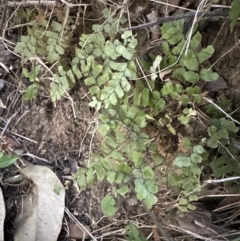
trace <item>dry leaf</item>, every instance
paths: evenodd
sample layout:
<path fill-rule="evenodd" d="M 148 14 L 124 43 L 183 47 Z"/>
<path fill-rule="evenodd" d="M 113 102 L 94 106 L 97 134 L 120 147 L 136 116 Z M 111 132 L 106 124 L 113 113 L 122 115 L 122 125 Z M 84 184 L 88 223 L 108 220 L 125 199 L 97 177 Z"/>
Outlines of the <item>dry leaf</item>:
<path fill-rule="evenodd" d="M 23 199 L 23 202 L 21 206 L 22 210 L 21 211 L 16 219 L 16 232 L 14 236 L 14 240 L 17 241 L 29 240 L 30 241 L 56 241 L 61 230 L 62 226 L 62 221 L 64 213 L 65 201 L 65 190 L 58 178 L 49 168 L 41 166 L 37 166 L 32 165 L 20 170 L 20 173 L 33 182 L 32 192 L 28 193 Z"/>
<path fill-rule="evenodd" d="M 5 212 L 5 205 L 2 192 L 2 190 L 0 187 L 0 241 L 3 241 L 4 239 L 4 222 L 6 213 Z"/>
<path fill-rule="evenodd" d="M 80 228 L 72 219 L 70 219 L 69 224 L 69 236 L 73 239 L 79 240 L 83 240 L 87 238 L 88 238 L 88 233 Z M 84 225 L 84 226 L 90 233 L 90 227 Z"/>
<path fill-rule="evenodd" d="M 3 103 L 1 99 L 0 100 L 0 108 L 6 108 L 6 107 Z"/>

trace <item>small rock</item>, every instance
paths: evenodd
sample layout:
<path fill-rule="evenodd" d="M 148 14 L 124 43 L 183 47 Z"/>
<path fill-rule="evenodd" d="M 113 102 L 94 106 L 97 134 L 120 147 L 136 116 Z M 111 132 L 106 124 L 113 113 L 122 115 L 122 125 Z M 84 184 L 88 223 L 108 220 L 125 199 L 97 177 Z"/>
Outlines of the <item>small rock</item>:
<path fill-rule="evenodd" d="M 0 91 L 4 89 L 3 88 L 5 87 L 5 81 L 1 79 L 0 80 Z"/>

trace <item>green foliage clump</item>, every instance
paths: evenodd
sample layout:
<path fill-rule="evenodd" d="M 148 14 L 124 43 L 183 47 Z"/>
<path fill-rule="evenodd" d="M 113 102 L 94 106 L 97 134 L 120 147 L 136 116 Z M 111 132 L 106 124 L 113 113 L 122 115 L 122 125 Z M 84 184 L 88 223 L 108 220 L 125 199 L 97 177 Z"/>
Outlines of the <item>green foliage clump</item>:
<path fill-rule="evenodd" d="M 179 133 L 179 126 L 191 125 L 194 118 L 198 117 L 197 106 L 203 102 L 199 82 L 209 82 L 217 80 L 218 74 L 207 68 L 206 63 L 215 51 L 211 45 L 201 49 L 202 36 L 194 29 L 192 38 L 188 41 L 188 34 L 183 34 L 183 20 L 163 24 L 161 31 L 163 39 L 162 48 L 163 56 L 152 56 L 152 63 L 142 62 L 142 67 L 150 77 L 140 78 L 136 64 L 138 40 L 130 30 L 117 35 L 117 28 L 125 23 L 126 19 L 114 17 L 105 9 L 102 14 L 107 20 L 101 25 L 93 25 L 94 34 L 81 34 L 73 57 L 66 65 L 66 60 L 63 56 L 67 48 L 67 42 L 71 36 L 58 21 L 51 20 L 47 26 L 45 20 L 40 23 L 34 23 L 28 30 L 29 35 L 22 37 L 21 42 L 17 44 L 15 51 L 22 54 L 25 60 L 29 59 L 33 56 L 44 56 L 49 64 L 54 65 L 54 72 L 51 77 L 50 86 L 50 92 L 53 101 L 59 100 L 70 87 L 75 83 L 75 79 L 82 79 L 92 97 L 89 105 L 99 112 L 98 132 L 101 137 L 98 154 L 92 153 L 90 159 L 85 162 L 87 168 L 79 168 L 75 178 L 82 189 L 86 189 L 89 185 L 93 185 L 97 182 L 107 181 L 111 184 L 113 196 L 109 194 L 102 199 L 101 206 L 104 214 L 112 216 L 116 213 L 115 198 L 119 195 L 123 196 L 134 191 L 138 199 L 150 209 L 157 201 L 156 194 L 159 188 L 156 179 L 157 174 L 154 167 L 161 165 L 164 160 L 155 141 L 159 133 L 154 138 L 150 138 L 146 132 L 146 128 L 150 122 L 154 122 L 161 130 L 168 130 L 170 136 L 178 136 L 179 141 L 183 133 Z M 181 143 L 181 148 L 171 164 L 175 168 L 167 174 L 167 183 L 183 192 L 178 203 L 179 209 L 183 211 L 194 210 L 195 206 L 191 202 L 198 200 L 197 195 L 201 185 L 202 166 L 211 159 L 211 150 L 220 148 L 221 157 L 215 159 L 210 165 L 215 176 L 219 177 L 225 173 L 233 173 L 239 175 L 233 162 L 229 161 L 224 173 L 224 166 L 229 154 L 223 146 L 231 146 L 229 136 L 238 130 L 232 122 L 220 117 L 220 119 L 211 119 L 208 125 L 205 138 L 196 138 L 184 137 Z M 36 65 L 30 73 L 24 68 L 23 73 L 31 82 L 24 95 L 24 99 L 30 99 L 35 96 L 40 86 L 40 65 Z M 128 236 L 132 240 L 145 240 L 134 226 L 130 226 Z M 159 82 L 158 71 L 167 69 L 171 69 L 168 80 Z M 207 106 L 211 117 L 215 117 L 217 112 Z"/>
<path fill-rule="evenodd" d="M 29 73 L 26 68 L 23 68 L 23 74 L 26 78 L 30 79 L 29 80 L 32 84 L 28 86 L 23 96 L 23 99 L 26 100 L 30 100 L 36 97 L 36 96 L 38 92 L 39 86 L 40 88 L 38 77 L 41 67 L 40 65 L 36 65 L 33 70 Z"/>
<path fill-rule="evenodd" d="M 138 229 L 135 225 L 131 224 L 126 227 L 127 228 L 127 232 L 126 237 L 125 235 L 126 240 L 131 241 L 147 241 L 147 240 L 144 236 Z"/>
<path fill-rule="evenodd" d="M 239 16 L 240 16 L 240 1 L 238 0 L 233 0 L 231 5 L 231 9 L 229 14 L 231 22 L 230 25 L 231 30 L 233 30 L 234 27 L 237 21 Z"/>
<path fill-rule="evenodd" d="M 4 155 L 4 153 L 2 152 L 0 152 L 0 168 L 4 168 L 9 166 L 14 163 L 15 163 L 18 158 L 18 156 L 14 155 Z"/>
<path fill-rule="evenodd" d="M 147 83 L 137 78 L 137 70 L 135 63 L 137 42 L 130 30 L 125 32 L 120 37 L 106 41 L 102 33 L 98 31 L 92 36 L 83 35 L 80 39 L 81 50 L 77 50 L 77 56 L 84 58 L 85 66 L 75 59 L 73 64 L 78 64 L 77 69 L 82 68 L 81 72 L 86 75 L 85 83 L 93 97 L 90 105 L 100 111 L 99 118 L 100 122 L 98 130 L 102 137 L 102 143 L 98 146 L 102 154 L 93 154 L 87 169 L 80 168 L 76 176 L 79 185 L 84 188 L 92 184 L 106 180 L 113 185 L 112 192 L 115 196 L 120 195 L 124 196 L 134 188 L 137 198 L 150 208 L 158 201 L 156 195 L 158 188 L 155 182 L 155 173 L 150 162 L 162 164 L 163 158 L 158 152 L 156 144 L 149 140 L 149 136 L 143 132 L 149 120 L 155 120 L 156 116 L 161 116 L 156 121 L 173 135 L 179 134 L 176 128 L 179 124 L 185 125 L 190 123 L 198 114 L 194 107 L 202 102 L 201 90 L 197 83 L 201 81 L 214 81 L 218 78 L 217 74 L 202 66 L 214 53 L 213 46 L 200 49 L 201 37 L 200 32 L 195 32 L 189 44 L 189 49 L 185 46 L 186 38 L 183 34 L 183 20 L 175 22 L 164 24 L 161 29 L 164 40 L 163 45 L 163 56 L 155 56 L 150 68 L 143 63 L 143 68 L 151 73 L 151 78 Z M 208 152 L 204 146 L 213 148 L 217 147 L 209 144 L 217 138 L 210 135 L 206 142 L 200 143 L 192 142 L 189 138 L 185 138 L 185 149 L 189 150 L 187 154 L 179 152 L 173 163 L 181 171 L 169 173 L 167 180 L 170 185 L 180 188 L 184 196 L 179 199 L 179 208 L 183 211 L 194 210 L 195 206 L 190 203 L 197 200 L 197 192 L 201 185 L 200 178 L 202 172 L 201 163 L 208 160 Z M 170 66 L 173 70 L 170 76 L 176 81 L 166 81 L 159 90 L 156 82 L 157 76 L 156 71 Z M 173 115 L 166 103 L 180 103 L 180 107 L 177 117 Z M 90 56 L 94 55 L 94 62 Z M 97 38 L 97 44 L 93 44 Z M 220 135 L 219 140 L 224 137 Z"/>

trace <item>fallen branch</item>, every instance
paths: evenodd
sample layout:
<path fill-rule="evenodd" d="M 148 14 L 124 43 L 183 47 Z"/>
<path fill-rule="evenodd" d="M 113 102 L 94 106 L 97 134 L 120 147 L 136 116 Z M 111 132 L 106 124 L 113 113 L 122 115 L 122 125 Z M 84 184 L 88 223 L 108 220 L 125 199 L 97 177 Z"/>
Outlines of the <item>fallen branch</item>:
<path fill-rule="evenodd" d="M 26 7 L 39 6 L 52 7 L 57 5 L 57 2 L 55 1 L 43 1 L 35 0 L 37 1 L 28 0 L 30 1 L 26 1 L 22 2 L 24 1 L 19 2 L 15 1 L 9 1 L 7 4 L 8 7 Z M 85 7 L 86 6 L 91 4 L 66 4 L 70 7 L 81 6 Z"/>
<path fill-rule="evenodd" d="M 170 22 L 181 19 L 190 18 L 194 18 L 195 16 L 204 18 L 209 17 L 228 17 L 229 15 L 229 10 L 223 9 L 219 10 L 216 10 L 211 12 L 207 12 L 203 11 L 197 13 L 193 12 L 189 12 L 187 13 L 174 16 L 166 17 L 160 17 L 156 19 L 156 20 L 152 22 L 146 23 L 131 27 L 123 29 L 119 29 L 119 31 L 132 30 L 136 29 L 140 29 L 148 27 L 151 27 L 160 24 Z"/>

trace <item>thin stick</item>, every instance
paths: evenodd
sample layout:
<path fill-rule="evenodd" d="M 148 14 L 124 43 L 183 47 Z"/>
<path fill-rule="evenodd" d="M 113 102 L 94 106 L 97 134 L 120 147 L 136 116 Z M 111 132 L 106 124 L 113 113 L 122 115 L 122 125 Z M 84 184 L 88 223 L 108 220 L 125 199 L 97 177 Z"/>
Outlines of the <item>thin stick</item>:
<path fill-rule="evenodd" d="M 9 126 L 12 120 L 18 113 L 19 112 L 17 112 L 13 114 L 8 120 L 6 124 L 1 133 L 0 137 L 1 139 Z"/>
<path fill-rule="evenodd" d="M 174 16 L 166 17 L 162 17 L 156 18 L 158 19 L 154 21 L 149 23 L 146 23 L 131 27 L 123 29 L 119 29 L 119 31 L 132 30 L 136 29 L 140 29 L 148 27 L 150 27 L 163 23 L 171 22 L 177 20 L 187 18 L 201 17 L 201 18 L 208 17 L 228 17 L 229 15 L 229 11 L 224 9 L 224 10 L 219 11 L 207 12 L 202 11 L 197 13 L 193 12 L 189 12 L 185 14 L 182 14 Z"/>
<path fill-rule="evenodd" d="M 40 6 L 46 6 L 50 7 L 50 6 L 52 7 L 57 5 L 56 1 L 28 1 L 22 2 L 24 1 L 19 2 L 15 1 L 9 1 L 7 4 L 8 7 L 14 7 L 19 6 L 24 7 L 37 6 L 35 5 Z M 84 7 L 89 5 L 91 4 L 70 4 L 65 1 L 61 1 L 69 7 L 84 6 Z"/>
<path fill-rule="evenodd" d="M 26 140 L 30 142 L 32 142 L 36 144 L 38 144 L 38 142 L 26 137 L 16 133 L 10 131 L 6 131 L 9 133 L 13 135 L 21 138 Z M 2 128 L 0 127 L 0 129 L 4 129 Z"/>

